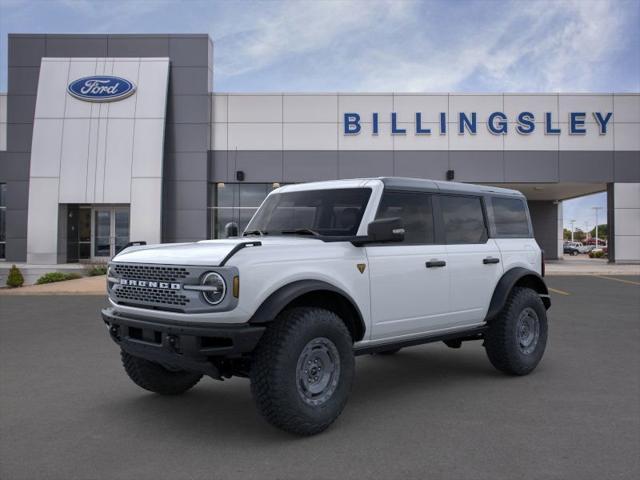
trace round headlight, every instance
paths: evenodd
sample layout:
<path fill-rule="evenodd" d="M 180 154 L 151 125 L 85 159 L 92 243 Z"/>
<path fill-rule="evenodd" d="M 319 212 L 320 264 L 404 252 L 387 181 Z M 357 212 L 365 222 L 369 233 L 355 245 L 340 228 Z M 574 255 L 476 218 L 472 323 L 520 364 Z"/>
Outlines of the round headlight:
<path fill-rule="evenodd" d="M 201 292 L 205 300 L 212 305 L 217 305 L 224 299 L 226 292 L 226 285 L 222 276 L 215 272 L 208 272 L 202 279 L 202 286 L 207 288 Z"/>

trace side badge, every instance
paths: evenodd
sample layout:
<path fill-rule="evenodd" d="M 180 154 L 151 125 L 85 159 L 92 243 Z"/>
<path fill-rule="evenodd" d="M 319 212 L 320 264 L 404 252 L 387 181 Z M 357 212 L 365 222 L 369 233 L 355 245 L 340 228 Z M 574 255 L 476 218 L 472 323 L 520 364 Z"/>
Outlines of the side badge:
<path fill-rule="evenodd" d="M 358 263 L 360 264 L 357 264 L 357 269 L 361 272 L 359 273 L 363 274 L 366 268 L 366 264 L 362 263 Z"/>

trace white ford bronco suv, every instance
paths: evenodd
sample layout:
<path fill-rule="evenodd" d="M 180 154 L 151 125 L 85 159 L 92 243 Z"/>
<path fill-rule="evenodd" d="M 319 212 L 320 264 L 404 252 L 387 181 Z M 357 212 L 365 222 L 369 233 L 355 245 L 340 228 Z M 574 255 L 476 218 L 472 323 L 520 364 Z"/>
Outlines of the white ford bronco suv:
<path fill-rule="evenodd" d="M 268 195 L 240 237 L 189 243 L 129 247 L 111 260 L 107 277 L 110 306 L 101 312 L 111 337 L 119 345 L 126 374 L 140 387 L 161 394 L 180 394 L 195 386 L 204 374 L 218 380 L 233 376 L 248 377 L 258 409 L 271 424 L 293 433 L 307 435 L 322 432 L 337 418 L 345 406 L 354 376 L 356 354 L 394 354 L 404 347 L 438 341 L 456 349 L 465 341 L 482 340 L 491 364 L 510 375 L 528 375 L 540 361 L 547 343 L 547 311 L 551 302 L 544 282 L 542 253 L 534 238 L 526 201 L 521 193 L 500 188 L 404 178 L 373 178 L 322 182 L 282 186 Z"/>

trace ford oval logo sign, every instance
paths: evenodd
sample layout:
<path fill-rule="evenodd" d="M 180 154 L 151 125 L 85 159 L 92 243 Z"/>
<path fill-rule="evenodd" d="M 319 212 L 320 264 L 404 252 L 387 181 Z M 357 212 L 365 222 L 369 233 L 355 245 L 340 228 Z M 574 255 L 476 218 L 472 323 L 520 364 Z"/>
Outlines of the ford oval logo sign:
<path fill-rule="evenodd" d="M 121 100 L 133 94 L 136 88 L 133 83 L 121 77 L 109 76 L 92 76 L 80 78 L 67 85 L 69 94 L 81 100 L 95 102 L 105 102 Z"/>

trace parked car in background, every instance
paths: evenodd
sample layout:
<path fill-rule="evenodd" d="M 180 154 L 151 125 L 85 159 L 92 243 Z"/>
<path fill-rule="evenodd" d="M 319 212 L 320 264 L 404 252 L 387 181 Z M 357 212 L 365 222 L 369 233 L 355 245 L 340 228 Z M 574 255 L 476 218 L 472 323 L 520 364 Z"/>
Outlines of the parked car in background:
<path fill-rule="evenodd" d="M 590 250 L 589 246 L 584 245 L 580 242 L 564 242 L 563 247 L 565 250 L 564 254 L 565 253 L 572 253 L 566 251 L 567 247 L 571 247 L 569 248 L 574 249 L 577 251 L 576 255 L 579 253 L 588 253 Z"/>
<path fill-rule="evenodd" d="M 578 248 L 572 242 L 568 242 L 564 244 L 563 249 L 563 253 L 566 254 L 570 255 L 575 256 L 579 255 L 580 252 Z"/>

